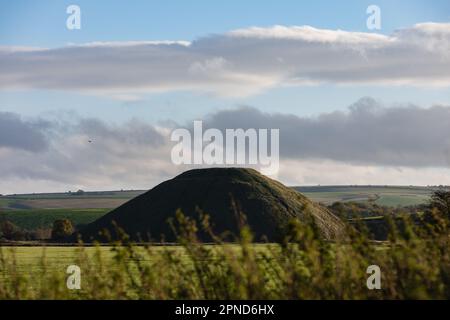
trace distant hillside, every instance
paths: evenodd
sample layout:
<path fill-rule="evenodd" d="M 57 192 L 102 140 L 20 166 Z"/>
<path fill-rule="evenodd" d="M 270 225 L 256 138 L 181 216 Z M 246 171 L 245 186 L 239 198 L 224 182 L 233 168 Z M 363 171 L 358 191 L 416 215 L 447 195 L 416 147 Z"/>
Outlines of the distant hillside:
<path fill-rule="evenodd" d="M 127 190 L 125 191 L 95 191 L 79 193 L 80 192 L 52 193 L 18 194 L 4 196 L 0 196 L 0 210 L 13 210 L 56 209 L 111 209 L 116 208 L 133 198 L 145 192 L 146 191 L 132 190 Z"/>
<path fill-rule="evenodd" d="M 321 203 L 326 205 L 330 205 L 335 202 L 369 202 L 392 207 L 424 204 L 428 201 L 430 194 L 438 187 L 402 186 L 302 186 L 298 187 L 292 187 L 313 201 Z M 122 205 L 132 199 L 146 192 L 143 190 L 128 190 L 124 191 L 86 191 L 82 195 L 75 193 L 43 193 L 0 196 L 0 211 L 24 210 L 71 209 L 114 209 Z"/>
<path fill-rule="evenodd" d="M 314 201 L 329 205 L 335 202 L 366 202 L 375 203 L 379 205 L 395 207 L 398 206 L 405 206 L 418 205 L 427 203 L 431 194 L 438 187 L 404 186 L 310 186 L 292 187 L 302 193 Z"/>
<path fill-rule="evenodd" d="M 304 219 L 307 211 L 313 215 L 325 238 L 334 238 L 342 233 L 343 226 L 342 222 L 325 208 L 312 202 L 300 193 L 260 174 L 256 170 L 237 168 L 214 168 L 188 171 L 170 180 L 163 182 L 154 188 L 119 207 L 89 225 L 81 232 L 85 241 L 94 238 L 99 239 L 98 234 L 104 228 L 111 230 L 113 220 L 130 235 L 150 235 L 153 240 L 160 240 L 162 235 L 168 242 L 175 239 L 167 220 L 174 215 L 177 209 L 181 209 L 185 215 L 196 218 L 198 217 L 197 207 L 209 214 L 216 233 L 227 231 L 238 232 L 238 220 L 232 205 L 232 199 L 246 216 L 248 224 L 252 229 L 257 240 L 266 235 L 270 241 L 281 238 L 283 228 L 290 218 Z"/>

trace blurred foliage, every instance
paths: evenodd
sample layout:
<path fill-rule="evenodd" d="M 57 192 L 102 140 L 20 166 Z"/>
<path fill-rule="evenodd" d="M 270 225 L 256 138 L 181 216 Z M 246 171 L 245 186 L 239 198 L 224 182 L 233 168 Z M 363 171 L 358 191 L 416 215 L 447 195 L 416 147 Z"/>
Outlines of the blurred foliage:
<path fill-rule="evenodd" d="M 45 254 L 40 258 L 39 268 L 32 272 L 20 272 L 20 264 L 13 248 L 0 248 L 0 299 L 450 299 L 450 268 L 449 223 L 448 216 L 436 208 L 430 208 L 422 216 L 414 219 L 407 215 L 395 219 L 385 216 L 390 231 L 386 242 L 373 242 L 362 227 L 358 228 L 348 224 L 345 238 L 335 241 L 325 240 L 311 215 L 305 221 L 291 220 L 285 238 L 281 243 L 255 244 L 250 229 L 244 224 L 234 244 L 223 243 L 221 236 L 213 235 L 207 215 L 199 221 L 195 221 L 179 212 L 172 224 L 177 233 L 177 239 L 181 249 L 174 250 L 172 246 L 162 246 L 132 243 L 124 233 L 121 241 L 111 242 L 112 256 L 105 256 L 103 247 L 97 245 L 94 254 L 88 254 L 85 246 L 80 242 L 76 250 L 76 263 L 82 270 L 81 290 L 67 290 L 65 270 L 50 270 Z M 367 269 L 371 265 L 377 265 L 381 268 L 382 290 L 369 290 L 366 285 Z M 199 230 L 210 233 L 215 242 L 212 246 L 202 243 L 197 236 Z"/>

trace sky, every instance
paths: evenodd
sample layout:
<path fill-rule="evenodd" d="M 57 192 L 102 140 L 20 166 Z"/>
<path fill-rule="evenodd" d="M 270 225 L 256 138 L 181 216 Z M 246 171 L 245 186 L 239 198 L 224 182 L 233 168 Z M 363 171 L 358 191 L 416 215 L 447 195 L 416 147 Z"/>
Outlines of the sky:
<path fill-rule="evenodd" d="M 177 166 L 171 162 L 168 133 L 176 127 L 189 127 L 194 119 L 201 119 L 211 127 L 223 129 L 232 128 L 276 127 L 280 129 L 280 170 L 276 178 L 289 185 L 362 184 L 427 185 L 450 184 L 450 1 L 421 1 L 253 1 L 31 1 L 0 1 L 0 193 L 48 192 L 73 190 L 146 189 L 191 167 Z M 68 5 L 78 5 L 81 11 L 81 29 L 69 30 L 66 26 Z M 369 30 L 366 23 L 369 16 L 366 11 L 369 5 L 379 6 L 381 16 L 381 30 Z"/>

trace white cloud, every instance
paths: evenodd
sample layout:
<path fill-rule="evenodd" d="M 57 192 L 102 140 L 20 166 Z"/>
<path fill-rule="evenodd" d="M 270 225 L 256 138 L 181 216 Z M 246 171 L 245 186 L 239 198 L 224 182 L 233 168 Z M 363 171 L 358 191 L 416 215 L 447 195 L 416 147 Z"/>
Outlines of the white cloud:
<path fill-rule="evenodd" d="M 450 168 L 422 168 L 420 169 L 402 166 L 355 165 L 336 161 L 319 159 L 311 160 L 297 160 L 285 160 L 280 162 L 280 170 L 278 178 L 285 183 L 292 186 L 299 185 L 401 185 L 414 185 L 418 186 L 437 185 L 450 185 Z"/>
<path fill-rule="evenodd" d="M 343 31 L 339 30 L 318 29 L 310 26 L 295 26 L 289 27 L 278 25 L 269 28 L 253 27 L 246 29 L 240 29 L 229 32 L 228 35 L 237 38 L 262 39 L 274 39 L 293 40 L 304 41 L 314 43 L 328 43 L 357 44 L 361 44 L 378 45 L 385 44 L 391 40 L 391 38 L 381 34 Z"/>
<path fill-rule="evenodd" d="M 113 42 L 101 42 L 67 46 L 62 48 L 15 48 L 1 47 L 0 52 L 0 89 L 43 89 L 66 90 L 98 94 L 109 94 L 114 97 L 134 97 L 143 92 L 154 92 L 178 90 L 191 90 L 231 96 L 241 96 L 250 95 L 275 86 L 325 83 L 354 84 L 450 86 L 450 23 L 424 23 L 397 31 L 389 36 L 379 34 L 318 29 L 306 26 L 300 27 L 277 26 L 266 28 L 252 28 L 232 31 L 227 33 L 200 38 L 192 42 L 175 41 Z"/>

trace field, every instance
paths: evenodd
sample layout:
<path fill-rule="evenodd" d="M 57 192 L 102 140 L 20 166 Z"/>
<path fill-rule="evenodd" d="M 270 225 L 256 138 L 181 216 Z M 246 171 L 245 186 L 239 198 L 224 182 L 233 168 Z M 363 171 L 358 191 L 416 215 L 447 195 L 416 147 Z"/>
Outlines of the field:
<path fill-rule="evenodd" d="M 44 229 L 51 228 L 54 221 L 60 219 L 68 219 L 75 225 L 83 225 L 94 221 L 108 212 L 110 209 L 30 209 L 28 210 L 11 210 L 0 212 L 0 220 L 4 219 L 10 221 L 22 229 L 28 230 L 39 229 Z"/>
<path fill-rule="evenodd" d="M 309 187 L 293 187 L 314 201 L 326 204 L 331 204 L 338 201 L 360 201 L 364 202 L 369 201 L 380 205 L 393 206 L 401 206 L 421 204 L 426 202 L 430 194 L 435 188 L 431 187 L 407 186 L 313 186 Z M 145 192 L 141 190 L 134 191 L 87 192 L 80 195 L 69 193 L 29 194 L 0 196 L 0 212 L 6 210 L 58 209 L 112 209 Z"/>
<path fill-rule="evenodd" d="M 316 227 L 295 223 L 286 235 L 290 242 L 283 244 L 253 244 L 247 228 L 243 229 L 241 235 L 233 245 L 220 243 L 205 245 L 198 242 L 191 228 L 181 230 L 180 246 L 136 246 L 131 244 L 90 247 L 81 246 L 73 247 L 0 247 L 0 299 L 252 299 L 431 299 L 448 299 L 450 285 L 448 275 L 450 271 L 448 224 L 443 220 L 440 226 L 429 230 L 426 240 L 416 236 L 413 232 L 414 225 L 410 225 L 404 237 L 396 230 L 396 238 L 382 243 L 368 241 L 363 234 L 351 233 L 345 242 L 329 242 L 320 237 Z M 372 265 L 378 265 L 382 273 L 380 290 L 369 290 L 367 286 L 367 268 Z M 80 290 L 71 290 L 67 285 L 70 275 L 66 272 L 69 265 L 78 266 L 80 271 Z"/>
<path fill-rule="evenodd" d="M 72 193 L 57 193 L 16 195 L 0 196 L 0 219 L 9 220 L 19 227 L 26 230 L 50 228 L 54 220 L 66 218 L 72 221 L 73 225 L 82 225 L 90 223 L 110 211 L 144 192 L 140 190 L 132 191 L 82 192 L 82 194 Z M 293 187 L 312 200 L 328 205 L 338 201 L 345 202 L 351 201 L 362 202 L 369 202 L 391 207 L 422 204 L 427 202 L 430 194 L 434 189 L 429 187 L 360 186 L 314 186 L 310 187 Z"/>
<path fill-rule="evenodd" d="M 50 228 L 55 220 L 65 218 L 71 220 L 74 225 L 83 225 L 94 221 L 108 212 L 124 203 L 142 193 L 144 191 L 113 191 L 109 192 L 87 192 L 82 194 L 70 193 L 27 194 L 21 195 L 0 196 L 0 220 L 5 219 L 10 221 L 22 229 L 29 230 Z"/>
<path fill-rule="evenodd" d="M 431 193 L 435 189 L 431 187 L 426 187 L 410 186 L 411 187 L 400 186 L 316 186 L 311 187 L 293 187 L 314 201 L 328 205 L 338 201 L 343 202 L 353 201 L 354 202 L 371 202 L 379 205 L 388 206 L 405 206 L 422 204 L 427 202 Z"/>
<path fill-rule="evenodd" d="M 13 254 L 17 262 L 18 270 L 23 275 L 31 273 L 40 274 L 43 270 L 42 259 L 45 255 L 46 263 L 45 267 L 48 272 L 54 272 L 65 276 L 67 267 L 78 263 L 79 251 L 76 246 L 53 246 L 29 246 L 3 247 L 3 253 L 6 259 L 11 259 Z M 111 246 L 104 246 L 100 247 L 84 247 L 83 250 L 91 259 L 98 251 L 109 265 L 112 262 L 114 254 L 113 250 Z M 174 246 L 155 246 L 155 249 L 161 251 L 166 249 L 171 250 L 180 250 L 180 247 Z"/>
<path fill-rule="evenodd" d="M 189 249 L 181 245 L 169 245 L 139 246 L 111 246 L 12 246 L 0 247 L 0 300 L 5 292 L 4 288 L 11 284 L 15 291 L 23 290 L 20 296 L 30 298 L 39 297 L 44 289 L 46 295 L 51 295 L 58 291 L 63 299 L 82 298 L 86 294 L 93 298 L 91 290 L 97 291 L 100 295 L 105 294 L 109 297 L 138 298 L 133 282 L 143 276 L 139 269 L 144 266 L 154 268 L 154 272 L 159 274 L 171 268 L 181 268 L 175 273 L 194 272 L 195 264 L 200 261 L 192 261 L 193 256 Z M 219 256 L 225 252 L 236 257 L 241 255 L 241 246 L 237 244 L 224 244 L 222 245 L 201 245 L 202 250 L 207 250 L 213 253 L 208 257 L 201 258 L 203 263 L 221 260 Z M 72 291 L 67 289 L 65 280 L 68 276 L 67 268 L 72 265 L 81 266 L 84 287 L 89 286 L 88 290 Z M 251 244 L 251 250 L 259 254 L 269 253 L 273 244 Z M 112 279 L 127 287 L 122 292 L 116 288 L 112 292 L 104 287 Z M 174 291 L 179 283 L 169 283 L 173 288 L 169 291 Z M 101 286 L 105 290 L 102 294 Z M 98 282 L 103 282 L 99 287 Z M 93 284 L 97 280 L 97 285 Z"/>
<path fill-rule="evenodd" d="M 349 228 L 345 239 L 325 240 L 316 226 L 294 222 L 286 232 L 286 242 L 255 244 L 248 228 L 244 228 L 233 244 L 225 244 L 214 237 L 215 244 L 202 244 L 188 220 L 179 224 L 181 233 L 177 245 L 134 245 L 130 243 L 112 243 L 102 246 L 69 246 L 35 240 L 48 238 L 34 238 L 30 241 L 6 242 L 0 246 L 0 299 L 441 299 L 449 297 L 448 275 L 450 270 L 447 220 L 437 220 L 438 227 L 426 231 L 410 222 L 405 222 L 408 228 L 398 229 L 399 223 L 387 225 L 379 216 L 364 219 L 375 226 L 381 224 L 380 230 L 396 236 L 383 241 L 375 241 L 366 233 L 355 233 Z M 78 226 L 90 223 L 118 206 L 143 193 L 143 191 L 114 191 L 16 195 L 0 196 L 0 220 L 8 220 L 24 230 L 44 229 L 48 232 L 55 220 L 66 218 Z M 420 187 L 348 186 L 294 187 L 314 201 L 328 205 L 337 202 L 366 202 L 394 207 L 426 203 L 433 188 Z M 367 267 L 371 265 L 379 265 L 383 273 L 383 290 L 367 290 Z M 81 271 L 81 290 L 69 290 L 67 286 L 67 268 L 71 265 L 79 266 Z M 411 231 L 418 227 L 417 236 Z"/>
<path fill-rule="evenodd" d="M 52 193 L 32 194 L 14 195 L 0 196 L 0 210 L 20 210 L 43 209 L 111 209 L 119 206 L 129 200 L 144 192 L 145 191 L 109 191 L 105 192 L 83 192 L 82 194 L 72 193 Z"/>
<path fill-rule="evenodd" d="M 250 228 L 245 225 L 233 243 L 226 244 L 214 236 L 214 244 L 203 244 L 198 237 L 198 230 L 188 217 L 178 216 L 178 234 L 177 245 L 136 245 L 123 238 L 123 242 L 114 242 L 104 246 L 79 245 L 75 246 L 51 245 L 47 247 L 37 246 L 38 242 L 25 242 L 18 246 L 8 243 L 0 247 L 0 299 L 251 299 L 412 299 L 449 299 L 450 284 L 448 275 L 450 271 L 449 221 L 446 213 L 432 211 L 426 219 L 431 223 L 418 224 L 408 216 L 401 218 L 401 223 L 386 223 L 389 235 L 386 241 L 374 241 L 364 232 L 357 232 L 348 224 L 344 238 L 326 240 L 312 220 L 300 221 L 290 221 L 282 243 L 254 244 Z M 381 271 L 381 290 L 368 290 L 368 266 L 378 266 Z M 80 270 L 80 290 L 72 290 L 68 285 L 71 274 L 66 270 L 71 265 Z M 8 214 L 19 214 L 22 210 L 8 210 Z M 71 212 L 79 217 L 89 212 Z M 30 214 L 41 209 L 30 209 Z M 43 209 L 53 211 L 60 209 Z M 63 211 L 62 215 L 71 213 Z"/>

